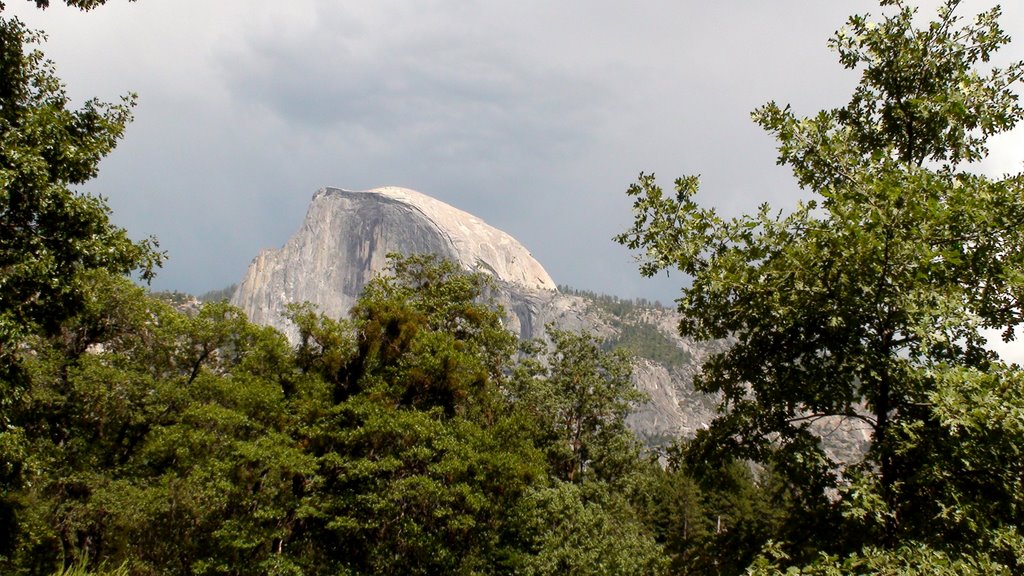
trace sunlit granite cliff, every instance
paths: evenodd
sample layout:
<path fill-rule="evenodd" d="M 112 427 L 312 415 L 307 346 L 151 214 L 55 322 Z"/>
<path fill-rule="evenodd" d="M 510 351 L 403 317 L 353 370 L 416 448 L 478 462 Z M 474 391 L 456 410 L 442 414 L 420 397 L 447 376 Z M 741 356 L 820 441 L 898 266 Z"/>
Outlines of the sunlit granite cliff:
<path fill-rule="evenodd" d="M 553 292 L 558 288 L 546 271 L 517 240 L 474 216 L 416 191 L 393 186 L 365 191 L 352 191 L 335 188 L 323 188 L 314 195 L 302 226 L 281 249 L 263 250 L 252 262 L 233 299 L 233 303 L 244 309 L 254 322 L 275 326 L 294 338 L 294 331 L 282 315 L 287 303 L 309 301 L 329 315 L 340 316 L 347 314 L 365 284 L 386 266 L 388 253 L 433 253 L 459 262 L 467 269 L 487 272 L 500 282 L 526 291 Z"/>

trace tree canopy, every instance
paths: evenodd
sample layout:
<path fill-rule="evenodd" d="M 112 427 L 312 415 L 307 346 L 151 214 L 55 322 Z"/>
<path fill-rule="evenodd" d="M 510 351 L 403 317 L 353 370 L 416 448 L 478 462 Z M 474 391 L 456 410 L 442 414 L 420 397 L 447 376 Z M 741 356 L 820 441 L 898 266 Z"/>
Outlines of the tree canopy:
<path fill-rule="evenodd" d="M 985 157 L 987 138 L 1014 127 L 1023 116 L 1017 93 L 1024 65 L 992 66 L 991 57 L 1010 40 L 998 25 L 998 7 L 967 20 L 958 13 L 959 0 L 943 1 L 934 21 L 919 26 L 915 8 L 900 0 L 884 0 L 881 20 L 855 15 L 829 42 L 843 66 L 861 74 L 848 104 L 804 118 L 772 101 L 754 112 L 753 119 L 778 140 L 778 162 L 789 167 L 809 198 L 786 212 L 763 205 L 753 215 L 725 218 L 694 200 L 700 184 L 695 176 L 677 179 L 674 196 L 665 194 L 652 175 L 644 175 L 628 192 L 635 200 L 635 225 L 616 240 L 642 252 L 641 271 L 648 276 L 674 266 L 694 279 L 679 301 L 682 333 L 699 338 L 733 338 L 733 347 L 705 363 L 698 387 L 722 395 L 721 414 L 689 451 L 693 462 L 708 462 L 724 455 L 769 463 L 789 477 L 794 490 L 829 507 L 825 490 L 839 485 L 841 509 L 857 528 L 847 543 L 832 542 L 834 550 L 868 541 L 888 548 L 911 538 L 957 550 L 993 550 L 1018 570 L 1013 550 L 1020 545 L 1017 487 L 1019 464 L 994 451 L 983 456 L 971 446 L 982 441 L 947 406 L 968 381 L 1012 407 L 1016 399 L 1007 395 L 1018 369 L 1005 366 L 988 347 L 983 329 L 998 329 L 1010 341 L 1024 318 L 1024 175 L 994 178 L 979 174 L 972 164 Z M 811 423 L 827 417 L 851 419 L 869 426 L 874 441 L 864 461 L 842 472 L 825 457 Z M 937 469 L 962 467 L 969 460 L 971 469 L 989 468 L 990 478 L 970 477 L 971 493 L 1003 494 L 1000 513 L 992 515 L 987 503 L 965 496 L 967 477 L 936 476 Z M 967 461 L 951 458 L 962 450 L 974 455 Z"/>
<path fill-rule="evenodd" d="M 25 441 L 23 482 L 7 486 L 10 512 L 0 553 L 0 571 L 12 574 L 48 574 L 62 566 L 122 566 L 130 574 L 412 574 L 577 573 L 659 574 L 668 562 L 633 495 L 649 471 L 623 421 L 636 396 L 620 354 L 604 352 L 591 337 L 561 333 L 549 346 L 528 346 L 521 355 L 514 335 L 502 328 L 502 312 L 484 298 L 487 277 L 426 256 L 395 258 L 391 273 L 370 283 L 348 319 L 329 319 L 306 305 L 291 309 L 302 340 L 292 348 L 278 331 L 249 324 L 240 311 L 223 302 L 209 303 L 190 315 L 151 297 L 125 277 L 94 270 L 83 281 L 87 304 L 52 335 L 36 334 L 25 343 L 33 352 L 24 361 L 28 390 L 11 405 L 10 417 Z M 558 386 L 571 378 L 580 382 L 575 388 Z M 583 355 L 579 368 L 570 359 Z"/>
<path fill-rule="evenodd" d="M 124 230 L 112 224 L 104 198 L 76 192 L 73 188 L 95 177 L 100 160 L 114 148 L 130 118 L 135 96 L 128 95 L 116 105 L 92 100 L 74 110 L 53 66 L 36 47 L 42 36 L 27 29 L 19 20 L 0 17 L 0 517 L 8 516 L 7 491 L 20 481 L 26 447 L 21 429 L 11 423 L 10 406 L 27 387 L 22 367 L 29 339 L 37 335 L 57 335 L 63 323 L 88 307 L 86 286 L 90 273 L 101 270 L 121 275 L 137 272 L 148 281 L 163 259 L 154 239 L 133 241 Z M 74 4 L 89 8 L 96 2 Z"/>
<path fill-rule="evenodd" d="M 392 256 L 389 272 L 369 283 L 348 318 L 328 318 L 305 303 L 290 308 L 301 339 L 292 347 L 281 333 L 251 323 L 222 299 L 185 312 L 132 282 L 132 273 L 148 280 L 162 260 L 154 240 L 135 241 L 111 223 L 104 199 L 79 192 L 123 134 L 135 99 L 72 108 L 52 65 L 35 48 L 39 35 L 0 15 L 0 539 L 0 570 L 6 574 L 405 574 L 1012 574 L 1024 571 L 1024 463 L 1024 369 L 1004 362 L 988 347 L 984 331 L 996 329 L 1011 341 L 1024 318 L 1024 175 L 979 175 L 988 137 L 1013 128 L 1024 114 L 1016 96 L 1024 65 L 992 66 L 993 55 L 1008 42 L 994 9 L 965 20 L 957 0 L 946 0 L 927 24 L 902 0 L 882 0 L 882 20 L 855 15 L 830 43 L 844 66 L 861 74 L 849 103 L 806 118 L 772 102 L 754 112 L 754 119 L 778 140 L 779 159 L 809 196 L 794 208 L 726 219 L 697 203 L 698 179 L 680 178 L 671 197 L 647 174 L 632 187 L 637 221 L 618 241 L 643 251 L 642 273 L 677 267 L 694 278 L 680 300 L 683 334 L 733 343 L 708 361 L 696 385 L 721 399 L 721 414 L 707 429 L 660 452 L 645 451 L 624 423 L 628 411 L 643 399 L 632 386 L 630 356 L 593 336 L 548 328 L 548 340 L 521 344 L 504 326 L 487 277 L 430 256 Z M 869 428 L 874 442 L 860 462 L 833 463 L 823 452 L 816 424 L 847 420 Z M 622 332 L 620 343 L 651 348 L 657 338 Z M 67 5 L 89 10 L 105 0 L 65 0 Z"/>

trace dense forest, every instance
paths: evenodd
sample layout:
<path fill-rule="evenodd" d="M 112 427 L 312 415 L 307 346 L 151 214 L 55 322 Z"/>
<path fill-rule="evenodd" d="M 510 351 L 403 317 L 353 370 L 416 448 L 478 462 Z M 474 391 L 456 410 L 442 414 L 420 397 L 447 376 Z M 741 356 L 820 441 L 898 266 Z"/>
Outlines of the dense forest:
<path fill-rule="evenodd" d="M 998 26 L 999 9 L 962 18 L 957 0 L 946 0 L 928 24 L 901 0 L 882 0 L 883 20 L 854 16 L 830 43 L 844 66 L 862 74 L 848 105 L 805 117 L 772 102 L 754 112 L 754 120 L 778 140 L 779 164 L 789 166 L 809 199 L 787 212 L 762 206 L 752 215 L 727 219 L 697 203 L 698 178 L 680 177 L 669 195 L 647 174 L 629 189 L 637 220 L 616 240 L 640 252 L 643 275 L 676 268 L 693 280 L 681 293 L 682 334 L 701 339 L 729 339 L 732 345 L 706 362 L 696 386 L 721 398 L 720 415 L 707 429 L 657 452 L 642 447 L 623 422 L 642 397 L 630 384 L 631 348 L 667 356 L 655 334 L 625 332 L 616 344 L 550 327 L 546 341 L 520 342 L 502 327 L 502 310 L 486 299 L 489 279 L 433 257 L 395 255 L 387 275 L 370 282 L 348 318 L 328 318 L 307 304 L 289 309 L 301 339 L 294 347 L 278 331 L 253 324 L 215 292 L 201 305 L 182 307 L 181 294 L 151 294 L 144 288 L 165 258 L 154 238 L 135 241 L 111 222 L 104 199 L 76 192 L 123 135 L 135 98 L 113 104 L 91 101 L 74 110 L 55 71 L 39 50 L 40 35 L 0 14 L 0 573 L 15 575 L 382 574 L 1017 574 L 1024 571 L 1024 372 L 991 352 L 982 331 L 998 328 L 1011 341 L 1024 316 L 1024 176 L 986 177 L 975 169 L 990 136 L 1014 128 L 1024 112 L 1017 100 L 1024 64 L 991 67 L 993 53 L 1010 41 Z M 871 428 L 874 441 L 862 461 L 840 465 L 825 456 L 811 423 L 835 417 L 859 420 Z M 651 303 L 597 299 L 610 315 L 622 319 Z M 81 9 L 99 8 L 105 0 L 64 0 Z"/>

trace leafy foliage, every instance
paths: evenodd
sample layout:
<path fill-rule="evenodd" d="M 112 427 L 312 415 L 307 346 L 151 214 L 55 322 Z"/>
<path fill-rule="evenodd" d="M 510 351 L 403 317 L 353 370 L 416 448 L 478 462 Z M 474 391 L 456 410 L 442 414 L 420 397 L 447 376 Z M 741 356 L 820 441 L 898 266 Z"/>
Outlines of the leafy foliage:
<path fill-rule="evenodd" d="M 803 119 L 772 103 L 755 112 L 755 120 L 778 137 L 780 158 L 815 197 L 786 214 L 768 209 L 729 221 L 696 204 L 697 179 L 681 178 L 671 199 L 646 175 L 633 187 L 638 221 L 619 241 L 646 250 L 645 274 L 675 265 L 695 278 L 680 300 L 686 334 L 736 341 L 707 364 L 698 385 L 723 397 L 723 414 L 709 429 L 658 454 L 644 454 L 623 419 L 641 397 L 630 385 L 630 357 L 589 335 L 549 329 L 549 342 L 519 343 L 502 326 L 502 311 L 486 299 L 488 279 L 428 256 L 393 257 L 389 273 L 371 282 L 348 319 L 328 318 L 306 304 L 290 309 L 301 338 L 296 347 L 217 297 L 187 315 L 130 282 L 128 273 L 149 277 L 162 258 L 151 241 L 135 243 L 110 223 L 104 201 L 70 191 L 90 178 L 122 133 L 132 105 L 91 103 L 74 112 L 48 62 L 24 47 L 36 39 L 17 22 L 0 19 L 0 211 L 0 393 L 0 570 L 7 574 L 709 574 L 1007 574 L 1022 572 L 1024 373 L 987 350 L 981 329 L 998 328 L 1011 340 L 1021 319 L 1024 196 L 1019 175 L 994 180 L 968 170 L 985 153 L 985 138 L 1012 127 L 1024 114 L 1012 89 L 1024 67 L 982 68 L 1005 41 L 994 9 L 965 24 L 955 14 L 959 1 L 945 1 L 934 23 L 916 29 L 913 10 L 899 0 L 882 0 L 889 13 L 880 23 L 856 15 L 831 43 L 843 65 L 863 73 L 849 105 Z M 875 442 L 864 460 L 839 471 L 823 454 L 809 423 L 826 415 L 857 419 L 872 426 Z M 658 354 L 657 333 L 630 329 L 627 317 L 648 304 L 610 298 L 599 301 L 623 328 L 621 341 Z M 104 0 L 66 1 L 90 9 Z"/>
<path fill-rule="evenodd" d="M 566 482 L 579 483 L 589 477 L 610 480 L 623 475 L 631 462 L 639 457 L 639 447 L 635 438 L 625 425 L 624 420 L 631 408 L 644 399 L 644 395 L 633 388 L 630 378 L 632 372 L 629 355 L 624 350 L 604 351 L 600 342 L 591 335 L 566 332 L 547 325 L 547 335 L 551 342 L 550 349 L 538 355 L 540 360 L 532 377 L 513 393 L 518 405 L 535 424 L 548 449 L 548 457 L 555 475 Z"/>
<path fill-rule="evenodd" d="M 25 483 L 12 491 L 11 546 L 0 555 L 3 573 L 30 574 L 115 565 L 131 574 L 545 573 L 550 566 L 570 566 L 578 573 L 601 573 L 610 565 L 617 573 L 658 574 L 666 561 L 626 487 L 640 454 L 622 419 L 634 397 L 623 355 L 605 353 L 591 337 L 560 332 L 548 356 L 520 356 L 514 336 L 501 327 L 501 311 L 482 300 L 487 277 L 460 271 L 453 263 L 418 256 L 395 259 L 391 271 L 368 286 L 349 321 L 332 320 L 304 304 L 291 309 L 302 338 L 294 349 L 276 331 L 251 325 L 238 310 L 222 302 L 205 304 L 196 314 L 185 314 L 121 277 L 98 271 L 88 274 L 84 310 L 63 323 L 56 335 L 32 337 L 25 368 L 30 386 L 11 414 L 26 438 Z M 545 399 L 556 418 L 523 401 Z M 550 513 L 571 513 L 562 524 L 549 526 Z M 581 526 L 587 537 L 569 542 L 563 536 Z M 559 386 L 578 377 L 575 388 Z M 570 463 L 552 456 L 570 454 Z"/>
<path fill-rule="evenodd" d="M 17 342 L 34 328 L 51 331 L 81 307 L 80 271 L 100 269 L 123 275 L 140 269 L 143 279 L 151 278 L 163 255 L 154 252 L 155 241 L 131 242 L 125 231 L 109 223 L 109 210 L 101 198 L 74 193 L 69 187 L 83 183 L 95 176 L 99 161 L 112 150 L 130 118 L 133 95 L 114 105 L 89 100 L 81 110 L 67 110 L 69 100 L 52 67 L 38 50 L 26 52 L 26 47 L 39 40 L 38 34 L 27 31 L 19 21 L 4 19 L 0 21 L 0 64 L 3 81 L 0 91 L 0 223 L 0 351 L 9 356 Z"/>
<path fill-rule="evenodd" d="M 550 488 L 532 491 L 523 500 L 520 511 L 526 519 L 522 528 L 531 554 L 525 557 L 516 572 L 527 575 L 572 574 L 580 576 L 610 574 L 656 574 L 665 572 L 667 561 L 659 546 L 650 538 L 629 503 L 618 494 L 604 490 L 598 485 L 579 485 L 568 483 L 561 483 Z"/>
<path fill-rule="evenodd" d="M 699 338 L 735 337 L 735 345 L 707 362 L 697 384 L 703 390 L 723 394 L 722 415 L 696 439 L 689 455 L 693 463 L 740 457 L 769 463 L 789 480 L 795 495 L 811 510 L 829 511 L 826 489 L 836 485 L 835 464 L 825 457 L 809 423 L 826 416 L 855 419 L 870 425 L 875 439 L 864 463 L 847 471 L 852 483 L 842 493 L 849 527 L 835 535 L 832 548 L 874 543 L 887 550 L 908 538 L 961 553 L 1003 549 L 992 539 L 955 536 L 964 524 L 982 523 L 990 537 L 1021 519 L 976 510 L 958 486 L 937 474 L 964 466 L 953 456 L 963 451 L 976 456 L 970 465 L 998 472 L 972 489 L 987 491 L 1002 510 L 1018 510 L 1021 500 L 1000 480 L 1017 469 L 997 451 L 975 452 L 976 447 L 1013 442 L 1007 430 L 995 429 L 998 440 L 950 429 L 947 381 L 972 381 L 991 395 L 997 382 L 982 375 L 1011 373 L 988 348 L 981 329 L 998 328 L 1010 340 L 1022 319 L 1024 252 L 1024 198 L 1021 175 L 994 180 L 968 170 L 969 164 L 984 157 L 986 138 L 1013 127 L 1023 116 L 1013 86 L 1020 83 L 1024 68 L 1020 61 L 1002 69 L 985 64 L 1008 39 L 998 25 L 998 8 L 965 23 L 957 15 L 958 0 L 944 1 L 934 22 L 916 29 L 913 8 L 898 0 L 881 3 L 893 8 L 879 23 L 855 15 L 830 43 L 844 67 L 861 70 L 861 80 L 847 105 L 805 119 L 772 102 L 754 112 L 754 119 L 779 140 L 779 163 L 791 167 L 800 185 L 815 196 L 786 214 L 762 205 L 756 214 L 726 220 L 696 203 L 697 178 L 679 178 L 674 197 L 667 197 L 651 175 L 643 175 L 628 193 L 635 198 L 636 224 L 617 240 L 645 254 L 640 271 L 649 275 L 673 266 L 694 277 L 680 300 L 683 333 Z"/>
<path fill-rule="evenodd" d="M 27 30 L 19 20 L 0 17 L 0 531 L 11 528 L 15 513 L 10 496 L 24 478 L 29 446 L 23 430 L 12 422 L 11 410 L 28 385 L 23 365 L 28 341 L 38 335 L 57 335 L 63 323 L 87 307 L 85 287 L 92 272 L 101 271 L 124 275 L 137 270 L 147 281 L 162 260 L 154 239 L 133 242 L 124 231 L 109 222 L 109 211 L 103 198 L 76 193 L 69 187 L 83 184 L 95 175 L 99 161 L 112 150 L 130 118 L 134 96 L 125 97 L 119 105 L 89 101 L 79 110 L 69 109 L 69 99 L 50 62 L 33 45 L 39 43 L 41 35 Z M 9 551 L 9 540 L 0 543 L 0 555 Z"/>
<path fill-rule="evenodd" d="M 293 426 L 277 375 L 288 373 L 287 347 L 281 334 L 247 324 L 237 311 L 222 305 L 205 307 L 198 316 L 189 318 L 148 297 L 126 279 L 102 276 L 93 284 L 96 322 L 82 316 L 66 329 L 62 338 L 39 342 L 29 368 L 32 386 L 15 418 L 30 441 L 28 489 L 18 493 L 21 512 L 19 543 L 5 572 L 16 573 L 15 566 L 44 566 L 62 557 L 66 564 L 114 559 L 128 564 L 133 573 L 157 569 L 186 573 L 226 562 L 243 571 L 257 571 L 287 528 L 296 500 L 291 484 L 312 466 L 286 432 Z"/>
<path fill-rule="evenodd" d="M 540 472 L 529 460 L 534 450 L 520 439 L 507 437 L 497 419 L 497 392 L 515 348 L 513 337 L 501 328 L 499 312 L 476 302 L 485 277 L 463 273 L 452 263 L 419 256 L 394 261 L 392 273 L 372 281 L 353 310 L 354 325 L 349 334 L 356 346 L 346 344 L 345 327 L 302 308 L 294 310 L 301 330 L 300 367 L 324 376 L 331 388 L 329 400 L 301 432 L 318 463 L 318 476 L 303 500 L 302 517 L 307 524 L 310 549 L 330 554 L 316 562 L 359 573 L 443 573 L 484 570 L 485 559 L 497 542 L 498 513 Z"/>

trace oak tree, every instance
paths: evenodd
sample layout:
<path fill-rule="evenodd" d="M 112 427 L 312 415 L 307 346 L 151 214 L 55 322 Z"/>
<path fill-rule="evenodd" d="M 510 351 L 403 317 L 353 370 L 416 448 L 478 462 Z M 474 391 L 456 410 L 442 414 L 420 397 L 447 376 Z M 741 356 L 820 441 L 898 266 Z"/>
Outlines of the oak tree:
<path fill-rule="evenodd" d="M 1010 40 L 999 25 L 998 7 L 966 20 L 957 13 L 960 0 L 943 1 L 935 20 L 919 26 L 915 8 L 902 0 L 882 0 L 883 17 L 854 16 L 829 42 L 843 66 L 861 74 L 848 104 L 805 118 L 773 102 L 754 111 L 753 119 L 778 140 L 778 162 L 789 167 L 808 198 L 787 212 L 762 205 L 755 213 L 727 219 L 697 202 L 698 178 L 678 178 L 673 196 L 665 193 L 652 175 L 643 175 L 628 191 L 635 200 L 635 224 L 616 240 L 643 253 L 639 269 L 647 276 L 674 267 L 693 278 L 679 300 L 682 333 L 702 339 L 731 338 L 735 344 L 706 363 L 696 385 L 722 397 L 721 412 L 709 429 L 699 434 L 690 456 L 697 461 L 725 455 L 773 463 L 810 503 L 836 483 L 836 466 L 824 454 L 811 423 L 824 418 L 845 418 L 869 427 L 874 441 L 862 463 L 846 470 L 842 506 L 859 528 L 846 534 L 890 548 L 907 538 L 964 546 L 993 531 L 978 530 L 982 509 L 973 509 L 931 474 L 964 450 L 973 455 L 972 468 L 982 467 L 982 451 L 963 447 L 979 440 L 941 408 L 953 382 L 967 380 L 997 396 L 1017 377 L 987 345 L 985 330 L 998 329 L 1008 342 L 1024 319 L 1024 175 L 981 175 L 975 165 L 987 155 L 987 138 L 1013 128 L 1023 116 L 1017 93 L 1024 64 L 992 65 L 992 56 Z M 1010 461 L 1000 451 L 988 452 L 991 477 L 973 477 L 973 489 L 1006 496 L 997 517 L 981 524 L 991 530 L 1020 525 L 1019 474 L 1003 474 Z M 1012 374 L 986 380 L 982 374 Z"/>

